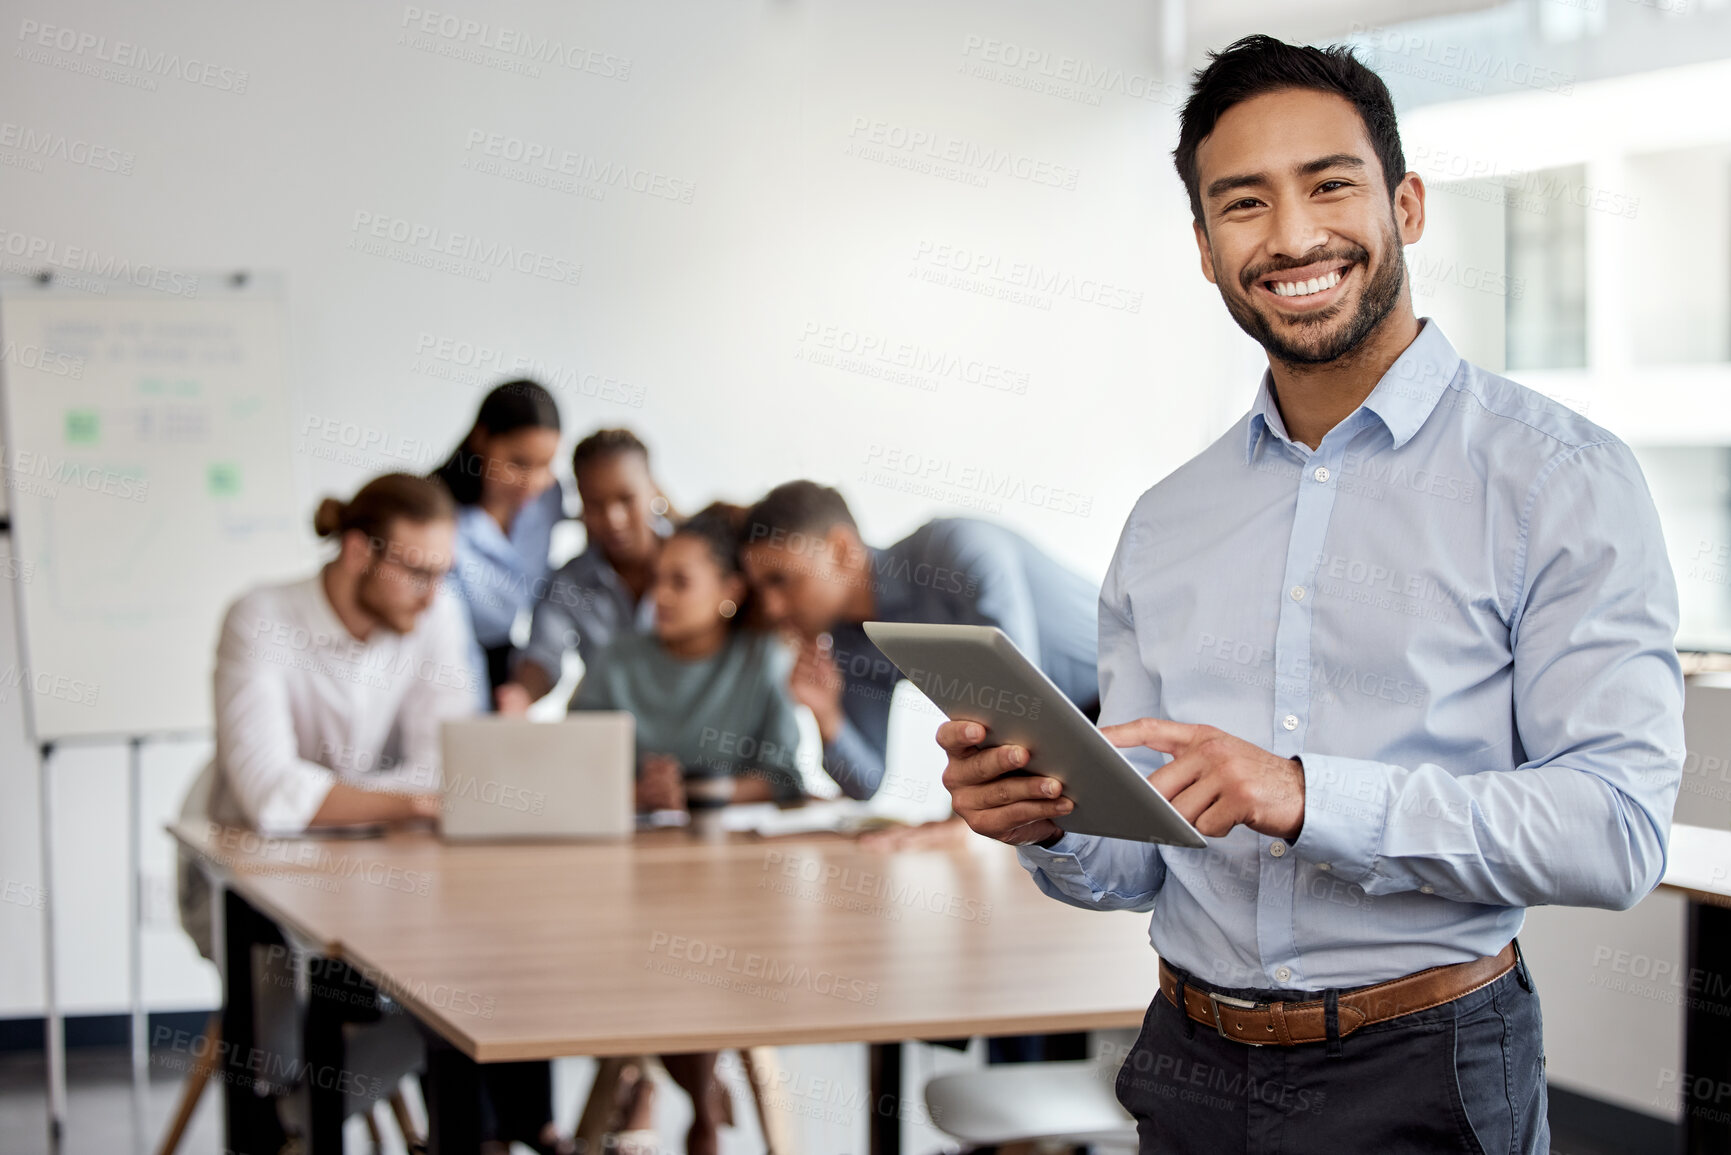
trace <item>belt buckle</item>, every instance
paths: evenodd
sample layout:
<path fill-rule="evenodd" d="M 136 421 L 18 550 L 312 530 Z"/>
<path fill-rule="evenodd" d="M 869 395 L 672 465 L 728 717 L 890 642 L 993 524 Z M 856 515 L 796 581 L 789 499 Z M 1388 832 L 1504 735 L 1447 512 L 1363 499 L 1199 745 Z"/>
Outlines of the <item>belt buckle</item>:
<path fill-rule="evenodd" d="M 1232 1036 L 1226 1034 L 1220 1016 L 1219 1008 L 1222 1003 L 1238 1009 L 1254 1010 L 1263 1005 L 1251 1000 L 1217 994 L 1211 991 L 1205 992 L 1210 1002 L 1214 1024 L 1218 1033 L 1223 1039 L 1250 1046 L 1262 1046 L 1266 1044 Z"/>

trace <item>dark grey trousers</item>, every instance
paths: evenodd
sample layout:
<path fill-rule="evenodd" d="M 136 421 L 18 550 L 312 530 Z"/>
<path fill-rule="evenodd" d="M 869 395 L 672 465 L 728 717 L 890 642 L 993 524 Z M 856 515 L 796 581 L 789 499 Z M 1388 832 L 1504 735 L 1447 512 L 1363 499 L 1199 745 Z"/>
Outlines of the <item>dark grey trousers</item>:
<path fill-rule="evenodd" d="M 1138 1120 L 1141 1155 L 1421 1155 L 1546 1155 L 1550 1144 L 1539 1000 L 1523 964 L 1487 986 L 1446 1004 L 1361 1029 L 1334 1044 L 1322 1042 L 1283 1047 L 1243 1045 L 1183 1016 L 1162 994 L 1156 994 L 1138 1038 L 1117 1075 L 1116 1096 Z M 1221 991 L 1241 997 L 1267 999 L 1273 992 Z"/>

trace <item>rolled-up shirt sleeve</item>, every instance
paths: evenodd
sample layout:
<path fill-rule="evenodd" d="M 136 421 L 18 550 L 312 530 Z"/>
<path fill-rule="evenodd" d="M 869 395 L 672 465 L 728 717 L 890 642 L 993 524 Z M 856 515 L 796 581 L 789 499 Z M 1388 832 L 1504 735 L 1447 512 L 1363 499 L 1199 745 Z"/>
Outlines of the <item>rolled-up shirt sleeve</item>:
<path fill-rule="evenodd" d="M 1631 452 L 1617 441 L 1570 448 L 1549 462 L 1527 495 L 1511 633 L 1514 721 L 1526 760 L 1512 770 L 1426 763 L 1410 766 L 1305 751 L 1306 814 L 1294 851 L 1374 895 L 1414 890 L 1464 902 L 1518 906 L 1548 903 L 1626 909 L 1650 892 L 1663 875 L 1670 820 L 1680 784 L 1683 753 L 1681 676 L 1674 646 L 1678 617 L 1676 588 L 1652 503 Z"/>
<path fill-rule="evenodd" d="M 1167 873 L 1158 845 L 1068 832 L 1048 849 L 1032 845 L 1018 847 L 1018 859 L 1044 893 L 1072 905 L 1101 910 L 1151 910 Z M 1102 695 L 1101 724 L 1110 724 L 1159 715 L 1158 693 L 1140 658 L 1129 601 L 1119 580 L 1120 566 L 1133 563 L 1135 542 L 1133 525 L 1120 541 L 1102 587 L 1098 611 L 1099 672 Z M 1165 762 L 1165 756 L 1145 748 L 1126 749 L 1125 755 L 1146 775 Z"/>
<path fill-rule="evenodd" d="M 251 599 L 241 599 L 225 615 L 218 647 L 214 676 L 214 700 L 217 767 L 239 807 L 257 831 L 275 834 L 296 834 L 305 830 L 337 779 L 332 771 L 300 756 L 288 692 L 286 663 L 296 656 L 291 648 L 272 644 L 271 635 L 279 623 Z"/>

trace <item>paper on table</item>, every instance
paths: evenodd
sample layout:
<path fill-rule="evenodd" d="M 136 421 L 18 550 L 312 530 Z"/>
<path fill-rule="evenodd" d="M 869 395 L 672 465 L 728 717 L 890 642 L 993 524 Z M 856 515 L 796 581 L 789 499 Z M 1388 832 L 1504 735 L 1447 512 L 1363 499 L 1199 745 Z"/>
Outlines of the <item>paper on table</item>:
<path fill-rule="evenodd" d="M 722 816 L 723 828 L 731 832 L 754 832 L 765 837 L 824 831 L 849 831 L 856 828 L 873 814 L 867 803 L 849 799 L 839 799 L 830 801 L 810 802 L 802 806 L 782 810 L 772 803 L 736 804 L 728 807 Z"/>

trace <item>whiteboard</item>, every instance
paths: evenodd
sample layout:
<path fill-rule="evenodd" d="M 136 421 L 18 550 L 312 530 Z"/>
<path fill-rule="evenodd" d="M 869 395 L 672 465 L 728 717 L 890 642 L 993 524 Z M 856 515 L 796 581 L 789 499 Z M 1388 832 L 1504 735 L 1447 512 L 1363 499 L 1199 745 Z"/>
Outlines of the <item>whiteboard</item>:
<path fill-rule="evenodd" d="M 28 705 L 35 739 L 202 730 L 211 726 L 211 671 L 217 632 L 226 605 L 254 583 L 285 580 L 310 568 L 313 553 L 294 494 L 282 297 L 274 279 L 231 286 L 226 278 L 175 281 L 197 295 L 96 293 L 24 280 L 0 282 L 0 386 L 5 422 L 0 467 L 11 524 L 22 629 L 20 664 L 0 676 Z"/>

